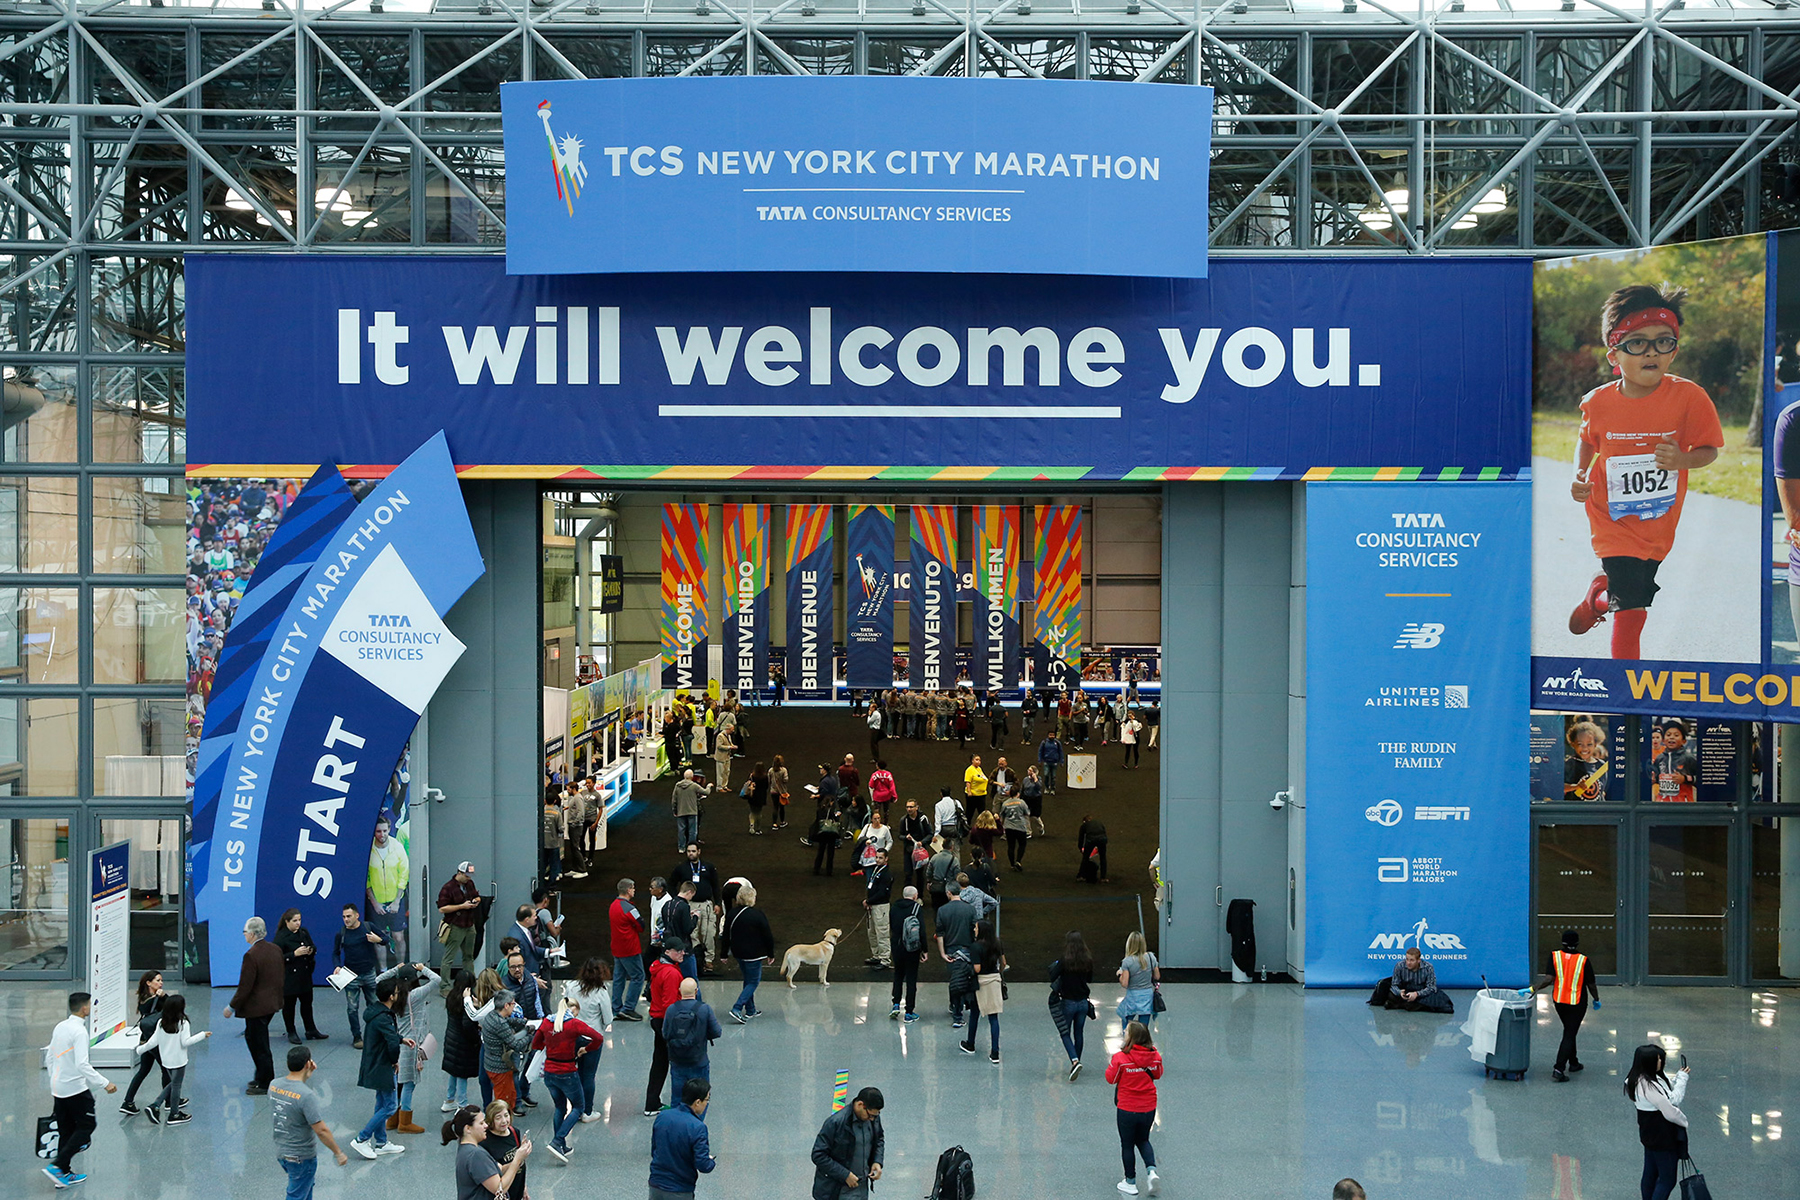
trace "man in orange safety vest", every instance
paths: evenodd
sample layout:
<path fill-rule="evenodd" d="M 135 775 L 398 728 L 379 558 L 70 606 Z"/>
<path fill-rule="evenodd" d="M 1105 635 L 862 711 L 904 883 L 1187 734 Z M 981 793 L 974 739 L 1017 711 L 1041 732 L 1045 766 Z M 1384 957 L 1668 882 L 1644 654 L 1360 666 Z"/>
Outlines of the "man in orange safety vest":
<path fill-rule="evenodd" d="M 1582 1071 L 1584 1067 L 1577 1056 L 1576 1041 L 1578 1032 L 1587 1010 L 1587 999 L 1591 995 L 1596 1009 L 1602 1007 L 1589 958 L 1578 952 L 1579 934 L 1574 930 L 1566 930 L 1562 935 L 1562 949 L 1550 953 L 1546 973 L 1539 978 L 1535 991 L 1549 989 L 1563 1030 L 1552 1074 L 1554 1082 L 1568 1082 L 1570 1072 Z"/>

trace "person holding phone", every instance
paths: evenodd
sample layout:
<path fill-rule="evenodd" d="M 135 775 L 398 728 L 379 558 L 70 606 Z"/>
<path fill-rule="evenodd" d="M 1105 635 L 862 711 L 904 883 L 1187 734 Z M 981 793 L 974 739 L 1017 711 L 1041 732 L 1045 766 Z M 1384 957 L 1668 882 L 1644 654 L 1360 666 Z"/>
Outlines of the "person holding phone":
<path fill-rule="evenodd" d="M 1648 1044 L 1637 1047 L 1624 1087 L 1624 1095 L 1634 1104 L 1644 1157 L 1644 1168 L 1640 1185 L 1642 1200 L 1667 1200 L 1676 1187 L 1678 1163 L 1688 1155 L 1688 1119 L 1680 1108 L 1690 1078 L 1685 1059 L 1673 1082 L 1665 1073 L 1666 1053 L 1660 1045 Z"/>

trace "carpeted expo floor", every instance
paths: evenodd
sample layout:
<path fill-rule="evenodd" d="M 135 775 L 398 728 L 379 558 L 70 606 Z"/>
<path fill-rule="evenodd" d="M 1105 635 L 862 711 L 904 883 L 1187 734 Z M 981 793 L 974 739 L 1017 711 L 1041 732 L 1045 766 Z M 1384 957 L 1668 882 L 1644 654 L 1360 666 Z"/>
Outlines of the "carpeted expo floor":
<path fill-rule="evenodd" d="M 1002 910 L 1000 929 L 1012 979 L 1039 980 L 1058 953 L 1067 929 L 1081 929 L 1088 940 L 1103 976 L 1122 954 L 1126 935 L 1139 927 L 1139 896 L 1151 947 L 1157 947 L 1149 861 L 1156 850 L 1159 798 L 1158 754 L 1146 750 L 1141 769 L 1122 770 L 1122 750 L 1116 743 L 1101 749 L 1096 737 L 1088 745 L 1099 757 L 1098 788 L 1074 792 L 1065 785 L 1044 804 L 1048 837 L 1031 840 L 1023 874 L 1006 868 L 1004 842 L 997 842 Z M 834 959 L 831 978 L 849 981 L 887 975 L 862 965 L 869 954 L 865 928 L 851 932 L 861 919 L 862 879 L 850 876 L 849 843 L 840 848 L 833 878 L 812 876 L 813 850 L 799 843 L 813 816 L 813 803 L 800 785 L 816 778 L 816 766 L 853 753 L 866 782 L 867 729 L 847 707 L 755 708 L 747 714 L 752 759 L 782 754 L 793 778 L 789 829 L 749 836 L 746 807 L 734 793 L 750 770 L 751 758 L 734 761 L 731 795 L 717 793 L 708 801 L 702 828 L 703 854 L 725 878 L 741 875 L 754 882 L 775 934 L 778 955 L 790 944 L 816 941 L 832 926 L 849 934 Z M 609 848 L 597 855 L 588 879 L 565 881 L 562 903 L 574 964 L 590 953 L 606 954 L 606 915 L 619 877 L 634 878 L 643 904 L 651 876 L 671 874 L 678 860 L 668 798 L 673 781 L 667 778 L 637 786 L 635 801 L 609 824 Z M 969 760 L 954 742 L 888 740 L 882 752 L 899 785 L 900 800 L 918 799 L 927 812 L 944 785 L 960 794 L 960 778 Z M 1108 827 L 1110 884 L 1091 885 L 1076 881 L 1075 830 L 1089 813 Z M 1015 713 L 1008 765 L 1021 773 L 1037 751 L 1020 745 Z M 990 772 L 995 762 L 984 725 L 967 753 L 980 753 Z M 944 964 L 934 955 L 920 979 L 943 980 Z"/>

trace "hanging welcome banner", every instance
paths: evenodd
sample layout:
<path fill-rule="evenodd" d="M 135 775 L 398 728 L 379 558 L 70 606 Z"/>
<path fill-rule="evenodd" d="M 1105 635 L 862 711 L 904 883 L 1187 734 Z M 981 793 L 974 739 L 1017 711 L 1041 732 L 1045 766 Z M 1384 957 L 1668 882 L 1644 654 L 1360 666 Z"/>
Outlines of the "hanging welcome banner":
<path fill-rule="evenodd" d="M 768 505 L 726 503 L 723 508 L 724 592 L 724 685 L 745 694 L 756 692 L 768 677 L 769 594 L 768 589 Z"/>
<path fill-rule="evenodd" d="M 850 505 L 847 534 L 846 630 L 847 682 L 851 688 L 889 688 L 893 683 L 895 507 L 888 505 Z"/>
<path fill-rule="evenodd" d="M 1017 688 L 1020 682 L 1019 627 L 1017 616 L 1019 586 L 1020 508 L 1015 505 L 984 505 L 973 509 L 976 543 L 973 569 L 977 597 L 974 664 L 971 674 L 977 688 L 991 691 Z"/>
<path fill-rule="evenodd" d="M 707 679 L 707 644 L 709 621 L 706 572 L 709 544 L 707 506 L 698 504 L 665 504 L 661 529 L 661 654 L 664 688 L 689 689 L 704 685 Z"/>
<path fill-rule="evenodd" d="M 211 982 L 218 987 L 235 982 L 243 952 L 236 934 L 246 919 L 298 907 L 310 928 L 331 928 L 342 902 L 361 902 L 373 829 L 386 801 L 391 773 L 429 700 L 464 649 L 440 618 L 484 571 L 444 437 L 439 433 L 405 461 L 318 544 L 279 621 L 270 625 L 228 744 L 214 752 L 226 763 L 204 821 L 197 789 L 193 846 L 195 915 L 209 924 Z M 285 562 L 266 554 L 258 573 L 274 565 L 279 582 L 303 560 L 299 533 Z M 321 485 L 320 516 L 339 508 L 331 483 L 314 478 Z"/>
<path fill-rule="evenodd" d="M 910 568 L 912 586 L 909 613 L 909 680 L 915 689 L 944 690 L 955 681 L 956 613 L 955 606 L 959 584 L 956 555 L 956 506 L 912 506 L 911 511 Z"/>
<path fill-rule="evenodd" d="M 1035 510 L 1034 640 L 1043 650 L 1050 665 L 1050 682 L 1078 675 L 1083 637 L 1082 589 L 1083 529 L 1080 505 L 1039 505 Z"/>
<path fill-rule="evenodd" d="M 799 698 L 828 696 L 833 686 L 833 572 L 831 534 L 832 506 L 828 504 L 792 504 L 787 507 L 785 574 L 787 607 L 786 673 L 790 690 Z"/>

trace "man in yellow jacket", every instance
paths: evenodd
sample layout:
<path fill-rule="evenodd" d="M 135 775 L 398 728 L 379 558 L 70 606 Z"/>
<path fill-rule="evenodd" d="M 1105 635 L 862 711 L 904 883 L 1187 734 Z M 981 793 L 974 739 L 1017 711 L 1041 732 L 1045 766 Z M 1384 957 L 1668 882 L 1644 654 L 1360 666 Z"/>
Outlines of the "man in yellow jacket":
<path fill-rule="evenodd" d="M 366 892 L 370 922 L 377 931 L 387 934 L 397 962 L 407 962 L 406 926 L 403 909 L 410 873 L 409 858 L 403 845 L 390 834 L 391 826 L 388 818 L 384 816 L 377 821 L 369 858 Z"/>

